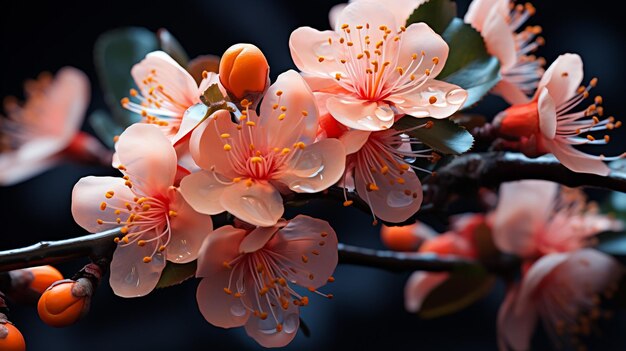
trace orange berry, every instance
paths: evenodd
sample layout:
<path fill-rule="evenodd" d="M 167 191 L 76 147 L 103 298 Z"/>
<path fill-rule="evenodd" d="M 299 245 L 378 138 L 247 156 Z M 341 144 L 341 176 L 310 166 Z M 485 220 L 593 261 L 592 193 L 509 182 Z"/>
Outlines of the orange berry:
<path fill-rule="evenodd" d="M 23 336 L 19 330 L 13 325 L 9 323 L 0 324 L 0 350 L 7 351 L 23 351 L 26 349 L 25 345 L 25 341 Z"/>
<path fill-rule="evenodd" d="M 264 92 L 268 82 L 269 66 L 267 61 L 264 55 L 259 48 L 251 44 L 236 44 L 227 49 L 221 59 L 219 67 L 219 75 L 221 84 L 237 99 L 241 99 L 250 94 L 259 94 Z"/>
<path fill-rule="evenodd" d="M 46 289 L 55 282 L 63 279 L 63 275 L 55 268 L 51 266 L 47 265 L 48 266 L 38 266 L 25 269 L 33 274 L 33 279 L 29 287 L 32 290 L 36 292 L 40 295 L 43 294 Z"/>
<path fill-rule="evenodd" d="M 82 317 L 88 307 L 88 300 L 89 296 L 76 296 L 74 287 L 79 283 L 73 281 L 65 281 L 52 286 L 47 290 L 43 294 L 39 300 L 38 305 L 38 313 L 43 322 L 54 327 L 64 327 L 75 323 Z"/>

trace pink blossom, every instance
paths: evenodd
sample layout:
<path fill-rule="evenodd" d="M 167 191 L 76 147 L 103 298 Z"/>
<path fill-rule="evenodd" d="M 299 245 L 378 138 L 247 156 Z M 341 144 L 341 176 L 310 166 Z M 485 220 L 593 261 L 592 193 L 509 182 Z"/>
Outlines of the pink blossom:
<path fill-rule="evenodd" d="M 270 87 L 260 106 L 260 116 L 253 110 L 245 109 L 237 124 L 232 121 L 228 111 L 218 112 L 201 124 L 191 135 L 190 149 L 193 159 L 203 170 L 185 177 L 181 183 L 181 192 L 190 205 L 201 213 L 214 214 L 226 211 L 251 224 L 262 226 L 274 226 L 283 214 L 284 209 L 281 193 L 290 190 L 302 193 L 312 193 L 321 191 L 336 183 L 344 172 L 345 162 L 345 152 L 342 143 L 336 139 L 326 139 L 315 142 L 318 126 L 318 112 L 313 95 L 303 79 L 294 71 L 287 71 L 279 76 L 275 84 Z"/>
<path fill-rule="evenodd" d="M 565 166 L 573 171 L 603 175 L 608 175 L 610 171 L 609 167 L 601 161 L 620 159 L 623 155 L 615 157 L 595 156 L 577 150 L 573 145 L 595 145 L 608 143 L 611 138 L 607 135 L 598 140 L 588 133 L 609 130 L 620 126 L 622 122 L 616 122 L 612 116 L 601 120 L 604 113 L 601 96 L 596 97 L 593 104 L 582 110 L 575 111 L 576 106 L 589 96 L 589 90 L 597 84 L 597 78 L 592 79 L 586 87 L 580 86 L 583 78 L 583 65 L 580 56 L 573 54 L 563 54 L 547 70 L 540 81 L 537 91 L 531 102 L 513 106 L 497 115 L 495 123 L 502 134 L 523 138 L 526 153 L 533 155 L 552 153 Z"/>
<path fill-rule="evenodd" d="M 610 312 L 601 310 L 602 296 L 611 297 L 617 289 L 617 285 L 623 274 L 623 268 L 614 258 L 592 249 L 582 249 L 572 252 L 548 254 L 539 259 L 526 271 L 520 284 L 510 289 L 499 311 L 498 320 L 498 342 L 501 350 L 530 350 L 530 342 L 538 320 L 541 320 L 544 327 L 557 348 L 568 348 L 581 346 L 579 335 L 588 336 L 595 329 L 598 319 L 606 317 Z"/>
<path fill-rule="evenodd" d="M 419 6 L 428 0 L 364 0 L 378 3 L 382 5 L 394 15 L 397 24 L 402 25 L 406 23 L 409 17 Z M 344 10 L 348 3 L 344 3 L 333 6 L 329 13 L 329 18 L 330 24 L 333 29 L 337 29 L 341 24 L 337 23 L 340 13 Z M 349 3 L 352 3 L 363 0 L 350 0 Z"/>
<path fill-rule="evenodd" d="M 545 61 L 529 54 L 536 50 L 543 42 L 543 38 L 537 36 L 541 31 L 540 26 L 530 26 L 521 31 L 518 30 L 535 11 L 534 7 L 529 3 L 515 6 L 514 1 L 506 0 L 472 0 L 464 20 L 481 33 L 488 51 L 492 55 L 496 56 L 500 62 L 502 80 L 498 84 L 493 91 L 504 98 L 508 102 L 512 104 L 526 103 L 530 100 L 528 96 L 533 94 L 544 71 L 543 67 Z"/>
<path fill-rule="evenodd" d="M 122 107 L 142 115 L 142 122 L 157 125 L 172 142 L 178 142 L 191 132 L 200 121 L 196 118 L 198 114 L 185 114 L 188 108 L 201 103 L 200 97 L 210 85 L 219 83 L 218 75 L 212 72 L 203 73 L 203 80 L 198 85 L 190 73 L 166 53 L 161 51 L 157 51 L 147 54 L 145 59 L 133 66 L 131 73 L 139 90 L 130 89 L 131 98 L 122 99 Z"/>
<path fill-rule="evenodd" d="M 286 345 L 294 338 L 299 327 L 299 308 L 308 304 L 308 297 L 294 290 L 294 285 L 298 285 L 313 293 L 332 298 L 316 290 L 333 279 L 331 275 L 336 267 L 338 259 L 336 234 L 327 222 L 299 214 L 291 221 L 279 220 L 275 226 L 244 229 L 228 225 L 215 230 L 203 243 L 198 260 L 197 276 L 202 278 L 196 294 L 200 311 L 207 321 L 216 326 L 226 328 L 245 326 L 246 333 L 264 347 L 281 347 Z"/>
<path fill-rule="evenodd" d="M 154 289 L 166 264 L 166 260 L 177 263 L 185 263 L 195 260 L 202 242 L 212 229 L 212 217 L 195 212 L 184 200 L 175 186 L 177 169 L 177 156 L 171 143 L 155 125 L 135 124 L 126 129 L 115 145 L 123 177 L 84 177 L 75 185 L 72 196 L 72 213 L 76 222 L 85 229 L 93 233 L 117 227 L 124 236 L 118 242 L 111 264 L 110 286 L 118 296 L 127 297 L 144 296 Z"/>
<path fill-rule="evenodd" d="M 347 127 L 368 131 L 378 131 L 390 128 L 396 115 L 408 114 L 417 117 L 445 118 L 458 110 L 467 99 L 467 92 L 457 86 L 433 79 L 443 70 L 448 54 L 448 46 L 445 41 L 424 23 L 413 24 L 405 28 L 402 23 L 398 23 L 395 15 L 380 3 L 369 1 L 356 1 L 346 6 L 337 17 L 337 23 L 342 23 L 333 31 L 318 31 L 309 27 L 298 28 L 290 36 L 290 47 L 293 60 L 313 89 L 323 112 L 327 109 L 332 116 Z"/>
<path fill-rule="evenodd" d="M 507 183 L 500 186 L 499 201 L 496 209 L 489 217 L 492 224 L 494 241 L 497 247 L 504 252 L 514 254 L 526 259 L 535 259 L 545 254 L 571 251 L 588 246 L 592 243 L 593 236 L 603 231 L 610 230 L 618 230 L 622 229 L 622 223 L 597 213 L 597 207 L 593 204 L 588 204 L 584 195 L 580 190 L 568 189 L 563 188 L 559 193 L 559 185 L 551 182 L 535 180 L 527 180 Z"/>
<path fill-rule="evenodd" d="M 63 159 L 61 153 L 75 143 L 84 147 L 100 149 L 100 144 L 86 134 L 79 132 L 90 98 L 89 80 L 84 73 L 72 67 L 65 67 L 60 70 L 54 79 L 49 75 L 42 74 L 38 80 L 28 82 L 25 86 L 27 101 L 21 106 L 13 99 L 6 99 L 4 108 L 8 116 L 0 119 L 0 185 L 11 185 L 23 181 L 51 168 Z"/>

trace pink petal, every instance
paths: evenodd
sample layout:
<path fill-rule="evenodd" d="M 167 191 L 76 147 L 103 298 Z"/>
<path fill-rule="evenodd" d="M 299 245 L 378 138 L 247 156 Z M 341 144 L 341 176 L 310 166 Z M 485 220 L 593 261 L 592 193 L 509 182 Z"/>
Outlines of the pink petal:
<path fill-rule="evenodd" d="M 509 289 L 501 306 L 498 312 L 497 326 L 498 332 L 498 343 L 501 350 L 529 350 L 531 338 L 536 327 L 538 317 L 536 307 L 527 300 L 522 300 L 518 297 L 519 291 L 519 287 L 515 286 Z M 524 308 L 516 308 L 522 306 Z"/>
<path fill-rule="evenodd" d="M 165 192 L 169 186 L 172 186 L 175 178 L 177 166 L 177 160 L 176 153 L 169 140 L 163 134 L 158 127 L 148 124 L 138 124 L 130 125 L 121 135 L 115 147 L 119 160 L 126 169 L 132 183 L 136 187 L 142 190 L 153 194 Z"/>
<path fill-rule="evenodd" d="M 403 23 L 396 23 L 395 17 L 383 4 L 371 1 L 356 1 L 349 4 L 339 15 L 337 19 L 337 23 L 340 27 L 346 24 L 354 31 L 356 26 L 369 24 L 373 30 L 369 30 L 370 39 L 372 43 L 376 43 L 382 40 L 383 32 L 377 29 L 381 26 L 386 26 L 392 31 L 398 30 Z"/>
<path fill-rule="evenodd" d="M 126 202 L 133 203 L 134 194 L 129 188 L 125 186 L 125 179 L 114 177 L 100 177 L 88 176 L 80 179 L 74 187 L 72 193 L 72 200 L 71 211 L 75 221 L 87 231 L 94 233 L 122 226 L 116 223 L 116 219 L 120 215 L 116 215 L 113 207 L 124 208 Z M 113 191 L 114 195 L 111 199 L 106 199 L 105 194 L 110 191 Z M 102 202 L 106 202 L 107 206 L 104 211 L 100 208 Z M 108 223 L 98 224 L 98 219 Z"/>
<path fill-rule="evenodd" d="M 368 140 L 371 132 L 356 130 L 351 130 L 344 133 L 339 139 L 342 143 L 346 151 L 346 154 L 349 155 L 358 152 Z"/>
<path fill-rule="evenodd" d="M 419 89 L 409 93 L 393 95 L 390 98 L 396 103 L 399 110 L 404 113 L 417 117 L 447 118 L 462 107 L 468 96 L 467 91 L 455 85 L 441 81 L 433 80 L 429 80 Z M 434 103 L 431 103 L 432 96 L 436 99 Z"/>
<path fill-rule="evenodd" d="M 412 170 L 405 172 L 403 176 L 404 184 L 394 181 L 393 186 L 390 182 L 391 178 L 384 176 L 379 172 L 373 173 L 372 175 L 379 189 L 374 191 L 367 191 L 368 183 L 360 176 L 358 172 L 355 178 L 357 192 L 360 198 L 368 203 L 376 217 L 388 222 L 398 223 L 406 220 L 416 213 L 419 209 L 423 198 L 422 187 L 419 179 Z M 408 190 L 408 195 L 404 192 Z"/>
<path fill-rule="evenodd" d="M 207 321 L 213 325 L 224 328 L 228 328 L 239 327 L 247 323 L 251 313 L 245 308 L 241 298 L 237 298 L 231 295 L 225 293 L 224 288 L 228 287 L 231 271 L 225 268 L 220 266 L 221 270 L 212 274 L 208 277 L 201 280 L 196 293 L 196 298 L 200 312 Z"/>
<path fill-rule="evenodd" d="M 523 257 L 533 254 L 537 249 L 534 237 L 545 225 L 553 207 L 558 188 L 558 184 L 550 182 L 537 180 L 526 180 L 506 183 L 500 186 L 499 201 L 497 207 L 493 214 L 493 236 L 496 246 L 502 251 L 519 255 Z"/>
<path fill-rule="evenodd" d="M 551 140 L 543 139 L 542 142 L 545 148 L 551 152 L 564 166 L 575 172 L 597 174 L 603 176 L 607 176 L 610 172 L 610 168 L 602 161 L 596 157 L 582 152 L 570 145 L 556 140 Z"/>
<path fill-rule="evenodd" d="M 338 242 L 336 234 L 328 222 L 303 215 L 299 215 L 288 222 L 287 226 L 279 230 L 266 246 L 267 249 L 284 257 L 297 272 L 289 271 L 287 280 L 304 287 L 316 289 L 326 284 L 336 267 L 338 260 L 337 246 Z"/>
<path fill-rule="evenodd" d="M 481 34 L 484 39 L 487 50 L 490 54 L 496 56 L 500 62 L 502 72 L 505 71 L 516 65 L 517 59 L 516 40 L 507 22 L 507 17 L 498 12 L 498 9 L 494 7 L 488 15 L 481 32 Z"/>
<path fill-rule="evenodd" d="M 257 251 L 264 247 L 266 244 L 274 235 L 278 230 L 286 225 L 286 221 L 279 221 L 277 225 L 270 227 L 257 227 L 248 234 L 241 242 L 239 246 L 239 253 L 252 253 Z"/>
<path fill-rule="evenodd" d="M 491 92 L 502 97 L 505 101 L 511 105 L 528 103 L 531 99 L 516 85 L 506 79 L 506 77 L 502 77 L 504 78 L 493 88 Z"/>
<path fill-rule="evenodd" d="M 343 145 L 338 139 L 324 139 L 301 150 L 301 154 L 290 163 L 287 173 L 281 176 L 278 180 L 289 187 L 292 191 L 303 193 L 312 193 L 319 192 L 328 188 L 339 181 L 344 172 L 346 160 L 346 157 Z"/>
<path fill-rule="evenodd" d="M 192 208 L 199 213 L 210 215 L 221 213 L 225 210 L 220 201 L 221 195 L 228 186 L 218 182 L 215 177 L 219 175 L 206 171 L 202 171 L 188 175 L 181 180 L 180 187 L 180 193 Z"/>
<path fill-rule="evenodd" d="M 153 75 L 158 84 L 164 87 L 164 92 L 171 96 L 173 100 L 182 105 L 188 107 L 200 102 L 199 97 L 197 84 L 191 75 L 173 59 L 169 55 L 162 51 L 157 51 L 147 54 L 145 58 L 131 69 L 131 74 L 138 87 L 142 88 L 142 95 L 149 96 L 149 92 L 145 90 L 147 86 L 142 83 L 147 77 Z"/>
<path fill-rule="evenodd" d="M 224 149 L 226 142 L 220 135 L 224 133 L 232 135 L 237 135 L 237 125 L 231 121 L 230 113 L 224 109 L 212 114 L 212 118 L 208 118 L 195 128 L 191 135 L 189 143 L 189 149 L 192 156 L 197 165 L 206 170 L 210 170 L 214 168 L 217 172 L 230 178 L 238 176 L 232 169 L 228 154 Z"/>
<path fill-rule="evenodd" d="M 550 139 L 554 139 L 556 135 L 557 123 L 557 118 L 556 107 L 554 101 L 551 96 L 547 88 L 543 88 L 539 95 L 538 101 L 539 123 L 539 128 L 544 137 Z"/>
<path fill-rule="evenodd" d="M 449 273 L 444 272 L 442 273 L 434 273 L 418 271 L 412 274 L 406 284 L 404 289 L 405 309 L 409 312 L 415 313 L 420 311 L 423 303 L 432 291 L 446 281 L 449 277 Z"/>
<path fill-rule="evenodd" d="M 547 87 L 554 102 L 557 106 L 574 96 L 583 79 L 583 66 L 582 59 L 576 54 L 565 54 L 558 57 L 546 71 L 539 83 L 536 94 L 539 94 L 542 87 Z"/>
<path fill-rule="evenodd" d="M 245 230 L 234 227 L 230 225 L 226 225 L 215 230 L 204 239 L 199 252 L 196 275 L 198 277 L 205 278 L 220 274 L 225 271 L 231 271 L 222 264 L 225 262 L 229 262 L 239 256 L 239 246 L 241 242 L 247 234 Z M 222 292 L 224 286 L 221 286 Z"/>
<path fill-rule="evenodd" d="M 378 2 L 382 4 L 394 15 L 397 25 L 404 25 L 407 21 L 410 15 L 420 6 L 429 0 L 378 0 Z"/>
<path fill-rule="evenodd" d="M 170 210 L 176 211 L 176 215 L 170 220 L 170 226 L 172 234 L 169 244 L 167 246 L 167 260 L 177 263 L 186 263 L 196 259 L 201 245 L 206 236 L 212 231 L 213 227 L 211 216 L 196 212 L 183 198 L 176 190 L 170 204 Z"/>
<path fill-rule="evenodd" d="M 24 158 L 20 156 L 19 149 L 15 152 L 3 152 L 0 156 L 0 186 L 10 186 L 29 179 L 52 168 L 61 161 L 61 157 L 55 155 L 46 158 L 33 160 L 24 160 Z"/>
<path fill-rule="evenodd" d="M 339 43 L 340 35 L 334 31 L 321 31 L 308 27 L 300 27 L 293 31 L 289 40 L 289 45 L 293 61 L 297 68 L 314 76 L 329 76 L 335 72 L 345 72 L 345 66 L 339 62 L 341 55 L 341 47 Z M 323 57 L 323 62 L 319 61 L 320 56 Z M 331 41 L 329 44 L 329 37 Z"/>
<path fill-rule="evenodd" d="M 148 241 L 143 247 L 136 244 L 130 244 L 127 246 L 118 246 L 115 251 L 111 263 L 111 270 L 109 282 L 114 293 L 119 296 L 128 298 L 144 296 L 151 292 L 156 286 L 160 278 L 162 271 L 166 265 L 166 261 L 162 254 L 157 252 L 153 257 L 152 255 L 156 250 L 157 241 Z M 152 257 L 152 259 L 148 264 L 143 261 L 144 257 Z M 153 237 L 157 233 L 152 233 Z"/>
<path fill-rule="evenodd" d="M 403 34 L 398 54 L 398 61 L 397 66 L 402 67 L 406 70 L 413 60 L 413 55 L 417 53 L 419 61 L 421 57 L 423 51 L 425 55 L 419 70 L 416 72 L 416 76 L 421 76 L 426 68 L 430 69 L 431 73 L 428 79 L 434 79 L 441 71 L 445 65 L 448 56 L 449 48 L 447 43 L 425 23 L 415 23 L 408 26 Z M 438 60 L 438 64 L 432 65 L 436 57 Z M 416 62 L 410 67 L 415 67 Z"/>
<path fill-rule="evenodd" d="M 571 253 L 554 253 L 543 256 L 535 262 L 525 274 L 521 283 L 518 299 L 522 301 L 530 300 L 536 292 L 546 277 L 550 274 L 560 265 L 567 261 Z M 519 303 L 514 312 L 520 313 L 522 310 Z"/>
<path fill-rule="evenodd" d="M 332 97 L 327 100 L 326 107 L 330 113 L 337 121 L 350 128 L 367 131 L 376 131 L 388 129 L 393 125 L 394 119 L 394 113 L 388 105 L 382 102 L 377 103 L 364 100 L 360 100 L 346 95 Z"/>
<path fill-rule="evenodd" d="M 249 187 L 246 181 L 241 181 L 230 186 L 221 194 L 220 201 L 224 209 L 240 219 L 251 224 L 259 226 L 274 226 L 284 213 L 283 201 L 281 195 L 271 184 L 262 182 L 255 182 Z"/>
<path fill-rule="evenodd" d="M 340 25 L 337 25 L 337 21 L 339 17 L 339 14 L 344 10 L 347 5 L 347 3 L 343 3 L 335 5 L 334 5 L 329 12 L 329 19 L 330 27 L 334 30 L 340 29 Z"/>
<path fill-rule="evenodd" d="M 481 31 L 491 10 L 495 8 L 502 16 L 506 16 L 510 13 L 509 0 L 473 0 L 470 4 L 463 21 L 470 24 L 479 31 Z"/>
<path fill-rule="evenodd" d="M 203 103 L 198 103 L 191 106 L 184 112 L 179 129 L 172 139 L 172 144 L 176 144 L 180 142 L 186 137 L 203 121 L 205 116 L 208 111 L 208 106 Z"/>
<path fill-rule="evenodd" d="M 256 317 L 249 318 L 245 325 L 246 333 L 263 347 L 281 347 L 285 346 L 291 342 L 298 331 L 300 322 L 299 317 L 299 310 L 297 306 L 290 304 L 287 310 L 280 308 L 273 308 L 274 312 L 276 316 L 276 321 L 274 315 L 270 313 L 268 318 L 264 320 Z M 272 308 L 269 304 L 266 299 L 260 299 L 261 304 L 260 308 L 264 311 L 270 311 Z M 277 331 L 277 327 L 276 322 L 281 323 L 282 327 L 282 331 Z"/>
<path fill-rule="evenodd" d="M 318 125 L 318 111 L 313 94 L 301 76 L 292 69 L 279 75 L 276 81 L 267 91 L 260 108 L 260 126 L 265 128 L 270 144 L 278 147 L 289 146 L 296 142 L 301 141 L 308 143 L 313 142 L 317 133 Z M 274 109 L 275 105 L 287 107 L 284 113 L 280 108 Z M 279 97 L 277 92 L 281 92 Z M 278 117 L 284 114 L 281 118 Z"/>

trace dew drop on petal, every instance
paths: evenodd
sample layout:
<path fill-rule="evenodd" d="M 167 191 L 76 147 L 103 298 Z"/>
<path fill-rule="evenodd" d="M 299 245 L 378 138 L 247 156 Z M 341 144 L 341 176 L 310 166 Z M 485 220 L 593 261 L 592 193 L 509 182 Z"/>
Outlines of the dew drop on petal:
<path fill-rule="evenodd" d="M 414 200 L 412 196 L 407 196 L 404 192 L 400 191 L 390 191 L 387 196 L 387 203 L 389 207 L 396 208 L 400 208 L 405 207 L 410 205 L 413 201 Z"/>
<path fill-rule="evenodd" d="M 392 109 L 387 105 L 381 105 L 376 108 L 375 113 L 376 117 L 380 119 L 382 121 L 389 121 L 393 119 L 394 117 L 394 113 Z"/>
<path fill-rule="evenodd" d="M 283 325 L 283 331 L 286 333 L 290 334 L 296 332 L 298 327 L 299 321 L 299 315 L 294 313 L 289 315 L 285 318 Z"/>
<path fill-rule="evenodd" d="M 318 153 L 310 152 L 308 153 L 304 153 L 300 158 L 293 172 L 293 174 L 299 177 L 308 178 L 312 178 L 316 176 L 323 171 L 324 167 L 323 161 L 324 161 L 323 155 Z"/>
<path fill-rule="evenodd" d="M 245 307 L 241 304 L 243 303 L 236 301 L 238 302 L 233 303 L 230 308 L 230 311 L 233 316 L 240 317 L 245 315 L 246 311 Z"/>
<path fill-rule="evenodd" d="M 467 96 L 467 92 L 465 90 L 461 89 L 455 89 L 451 91 L 446 95 L 446 101 L 451 104 L 456 105 L 463 103 Z"/>

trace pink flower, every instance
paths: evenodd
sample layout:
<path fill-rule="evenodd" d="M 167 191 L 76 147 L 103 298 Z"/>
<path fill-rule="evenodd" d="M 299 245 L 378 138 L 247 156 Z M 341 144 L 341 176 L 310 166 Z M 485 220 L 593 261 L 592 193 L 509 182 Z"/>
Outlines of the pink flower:
<path fill-rule="evenodd" d="M 591 173 L 608 176 L 610 169 L 602 162 L 620 158 L 624 155 L 615 157 L 593 156 L 575 149 L 572 145 L 595 145 L 608 143 L 610 139 L 608 135 L 598 140 L 588 133 L 620 127 L 621 122 L 615 122 L 613 117 L 600 120 L 604 112 L 601 106 L 602 98 L 596 97 L 593 104 L 580 111 L 573 111 L 576 106 L 589 96 L 589 90 L 597 84 L 597 78 L 592 79 L 588 86 L 580 87 L 583 77 L 582 59 L 577 54 L 566 54 L 560 56 L 547 70 L 541 80 L 533 100 L 527 104 L 515 105 L 500 113 L 496 118 L 496 124 L 502 134 L 523 138 L 528 152 L 536 154 L 551 153 L 565 166 L 575 172 Z"/>
<path fill-rule="evenodd" d="M 127 98 L 122 100 L 123 107 L 142 116 L 142 122 L 157 125 L 172 142 L 178 142 L 193 130 L 200 121 L 194 118 L 184 118 L 186 110 L 196 104 L 201 103 L 200 97 L 211 84 L 218 84 L 219 80 L 217 74 L 210 72 L 203 73 L 203 79 L 199 86 L 189 72 L 166 53 L 161 51 L 157 51 L 147 54 L 145 59 L 133 66 L 131 73 L 139 90 L 131 89 L 130 93 L 132 100 Z M 190 114 L 191 117 L 198 114 Z"/>
<path fill-rule="evenodd" d="M 360 198 L 367 202 L 371 209 L 375 222 L 377 217 L 385 221 L 397 223 L 405 221 L 419 210 L 423 197 L 421 182 L 412 168 L 428 172 L 428 171 L 412 165 L 404 160 L 419 158 L 432 158 L 432 149 L 412 150 L 411 145 L 420 142 L 398 130 L 391 129 L 386 131 L 371 132 L 354 130 L 344 133 L 340 138 L 346 148 L 348 155 L 343 185 L 345 195 L 345 189 L 356 190 Z M 352 204 L 346 199 L 345 205 Z M 427 127 L 426 123 L 418 127 Z"/>
<path fill-rule="evenodd" d="M 0 119 L 0 185 L 10 185 L 18 183 L 34 176 L 52 167 L 62 160 L 61 153 L 74 143 L 88 147 L 100 146 L 94 139 L 79 131 L 90 99 L 90 89 L 88 79 L 84 73 L 74 68 L 66 67 L 60 70 L 54 79 L 49 75 L 42 74 L 38 80 L 29 82 L 25 85 L 26 103 L 20 106 L 14 99 L 6 99 L 4 107 L 8 117 Z"/>
<path fill-rule="evenodd" d="M 364 0 L 378 3 L 383 6 L 395 16 L 396 22 L 397 24 L 401 25 L 406 23 L 409 17 L 419 6 L 428 0 Z M 335 29 L 339 28 L 341 24 L 338 21 L 341 11 L 343 11 L 348 4 L 344 3 L 333 6 L 329 13 L 329 20 L 332 28 Z M 350 3 L 363 0 L 349 0 Z"/>
<path fill-rule="evenodd" d="M 519 29 L 529 17 L 535 13 L 534 7 L 529 3 L 515 5 L 515 1 L 505 0 L 472 0 L 464 20 L 481 33 L 489 53 L 497 57 L 500 62 L 502 79 L 493 91 L 504 98 L 508 102 L 512 104 L 525 103 L 529 101 L 528 96 L 534 93 L 540 78 L 544 72 L 543 67 L 545 61 L 529 54 L 543 44 L 543 38 L 537 36 L 541 31 L 540 26 L 530 26 L 521 31 Z"/>
<path fill-rule="evenodd" d="M 355 1 L 344 8 L 336 19 L 341 25 L 333 31 L 318 31 L 309 27 L 298 28 L 290 36 L 290 47 L 293 60 L 314 90 L 321 109 L 326 110 L 336 119 L 347 127 L 368 131 L 379 131 L 392 127 L 396 114 L 407 114 L 417 117 L 445 118 L 458 110 L 467 99 L 467 92 L 459 87 L 434 79 L 443 69 L 448 53 L 448 46 L 445 41 L 424 23 L 413 24 L 405 28 L 388 9 L 379 3 L 368 1 Z"/>
<path fill-rule="evenodd" d="M 299 214 L 290 221 L 281 220 L 274 226 L 245 229 L 226 226 L 219 228 L 206 238 L 201 248 L 196 276 L 202 278 L 196 294 L 200 311 L 207 321 L 216 326 L 227 328 L 245 326 L 246 333 L 264 347 L 281 347 L 286 345 L 294 338 L 299 327 L 299 307 L 308 305 L 309 298 L 294 290 L 293 284 L 306 288 L 310 292 L 331 298 L 333 296 L 320 293 L 317 289 L 333 279 L 331 275 L 336 267 L 338 259 L 336 234 L 327 222 Z"/>
<path fill-rule="evenodd" d="M 344 172 L 345 162 L 345 152 L 342 143 L 336 139 L 326 139 L 315 142 L 318 125 L 318 112 L 313 95 L 303 79 L 294 71 L 287 71 L 279 76 L 275 84 L 270 87 L 261 104 L 259 117 L 254 110 L 244 110 L 239 122 L 233 123 L 227 111 L 218 112 L 204 122 L 193 132 L 190 142 L 190 149 L 193 159 L 204 170 L 185 177 L 181 183 L 181 192 L 190 205 L 201 213 L 215 214 L 227 211 L 246 222 L 260 226 L 274 226 L 283 214 L 284 208 L 280 191 L 290 190 L 303 193 L 313 193 L 321 191 L 336 183 Z"/>
<path fill-rule="evenodd" d="M 617 289 L 617 285 L 623 274 L 623 267 L 612 257 L 592 249 L 582 249 L 573 252 L 548 254 L 536 261 L 524 275 L 520 284 L 513 287 L 508 293 L 499 311 L 498 320 L 498 342 L 501 350 L 529 350 L 531 338 L 539 318 L 557 348 L 568 349 L 581 346 L 579 335 L 588 336 L 597 326 L 593 325 L 601 318 L 605 318 L 610 312 L 601 310 L 602 296 L 611 297 Z"/>
<path fill-rule="evenodd" d="M 128 297 L 144 296 L 154 289 L 166 264 L 166 260 L 177 263 L 184 263 L 196 260 L 200 246 L 205 237 L 212 229 L 212 221 L 210 216 L 198 213 L 187 204 L 174 186 L 177 172 L 177 157 L 170 142 L 155 125 L 135 124 L 126 129 L 116 144 L 116 150 L 121 164 L 119 168 L 125 177 L 84 177 L 75 185 L 72 196 L 72 213 L 76 222 L 91 233 L 116 228 L 124 235 L 114 253 L 111 265 L 110 285 L 117 296 Z"/>
<path fill-rule="evenodd" d="M 597 209 L 594 204 L 587 204 L 584 194 L 580 190 L 568 189 L 563 188 L 559 193 L 559 185 L 551 182 L 535 180 L 527 180 L 507 183 L 500 186 L 499 201 L 496 209 L 491 215 L 490 220 L 492 224 L 494 241 L 497 247 L 504 252 L 514 254 L 526 259 L 535 259 L 545 254 L 571 251 L 588 246 L 592 243 L 593 236 L 603 231 L 610 230 L 618 230 L 622 229 L 622 223 L 597 213 Z"/>

